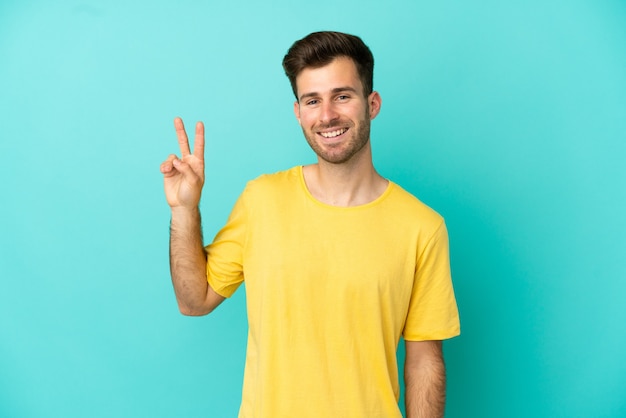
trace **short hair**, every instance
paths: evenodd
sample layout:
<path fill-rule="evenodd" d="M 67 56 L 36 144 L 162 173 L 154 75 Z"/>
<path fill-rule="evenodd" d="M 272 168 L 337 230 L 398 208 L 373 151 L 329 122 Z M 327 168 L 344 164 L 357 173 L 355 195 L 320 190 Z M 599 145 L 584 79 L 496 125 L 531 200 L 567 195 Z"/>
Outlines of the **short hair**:
<path fill-rule="evenodd" d="M 357 36 L 339 32 L 326 31 L 312 33 L 297 41 L 292 45 L 283 59 L 282 65 L 289 80 L 294 94 L 298 100 L 296 81 L 297 76 L 306 68 L 320 68 L 332 62 L 335 58 L 342 57 L 350 58 L 355 64 L 363 88 L 363 92 L 366 97 L 373 91 L 373 76 L 374 58 L 368 46 Z"/>

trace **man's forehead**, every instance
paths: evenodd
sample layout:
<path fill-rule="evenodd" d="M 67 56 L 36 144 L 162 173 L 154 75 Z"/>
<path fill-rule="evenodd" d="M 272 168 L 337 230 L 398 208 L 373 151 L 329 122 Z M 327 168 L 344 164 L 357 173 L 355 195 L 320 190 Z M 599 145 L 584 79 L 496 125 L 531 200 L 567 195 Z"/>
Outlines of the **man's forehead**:
<path fill-rule="evenodd" d="M 319 67 L 308 67 L 302 70 L 296 78 L 296 84 L 299 96 L 315 93 L 321 94 L 340 90 L 351 90 L 361 92 L 363 88 L 356 66 L 352 59 L 345 57 L 338 57 L 326 65 Z"/>

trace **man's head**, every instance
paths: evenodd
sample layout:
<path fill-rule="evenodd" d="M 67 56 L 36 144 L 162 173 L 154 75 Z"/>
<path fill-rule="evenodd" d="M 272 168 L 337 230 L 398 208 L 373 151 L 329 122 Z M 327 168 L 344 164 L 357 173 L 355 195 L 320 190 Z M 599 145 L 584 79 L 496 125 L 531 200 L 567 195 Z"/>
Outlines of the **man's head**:
<path fill-rule="evenodd" d="M 319 160 L 334 164 L 371 160 L 369 141 L 371 120 L 380 112 L 381 100 L 379 94 L 373 90 L 372 82 L 373 74 L 373 58 L 370 50 L 359 37 L 335 32 L 316 32 L 294 43 L 283 60 L 283 66 L 290 80 L 295 95 L 294 112 L 307 141 L 317 155 Z"/>
<path fill-rule="evenodd" d="M 366 98 L 373 90 L 373 71 L 374 61 L 372 53 L 359 37 L 339 32 L 315 32 L 294 43 L 283 60 L 283 68 L 290 81 L 294 94 L 298 100 L 296 79 L 305 68 L 320 68 L 330 63 L 338 57 L 346 57 L 351 59 L 355 64 L 363 89 L 363 94 Z"/>

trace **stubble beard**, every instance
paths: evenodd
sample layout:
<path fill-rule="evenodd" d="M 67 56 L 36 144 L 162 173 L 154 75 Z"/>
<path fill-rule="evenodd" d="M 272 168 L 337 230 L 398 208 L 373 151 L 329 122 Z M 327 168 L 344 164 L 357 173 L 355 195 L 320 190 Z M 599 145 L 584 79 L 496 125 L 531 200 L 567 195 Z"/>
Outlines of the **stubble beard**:
<path fill-rule="evenodd" d="M 317 134 L 313 131 L 308 131 L 303 127 L 303 133 L 308 143 L 319 158 L 326 162 L 333 164 L 342 164 L 347 162 L 351 159 L 369 142 L 370 136 L 370 120 L 364 118 L 358 122 L 358 128 L 355 132 L 352 125 L 347 133 L 351 135 L 347 143 L 343 142 L 334 146 L 326 146 L 320 145 L 317 140 Z M 324 128 L 330 128 L 344 126 L 340 121 L 328 125 Z"/>

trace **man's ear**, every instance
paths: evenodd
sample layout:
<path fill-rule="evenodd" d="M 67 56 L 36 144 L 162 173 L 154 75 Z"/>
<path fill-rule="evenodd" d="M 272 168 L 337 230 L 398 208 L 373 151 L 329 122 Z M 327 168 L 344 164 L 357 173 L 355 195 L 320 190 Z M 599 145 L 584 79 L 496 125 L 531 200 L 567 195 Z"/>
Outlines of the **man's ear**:
<path fill-rule="evenodd" d="M 370 117 L 370 120 L 373 120 L 379 113 L 381 108 L 382 102 L 382 100 L 378 92 L 374 91 L 368 96 L 368 101 Z"/>
<path fill-rule="evenodd" d="M 295 116 L 298 121 L 298 122 L 301 126 L 300 115 L 300 110 L 299 103 L 300 102 L 296 101 L 294 103 L 294 112 Z"/>

